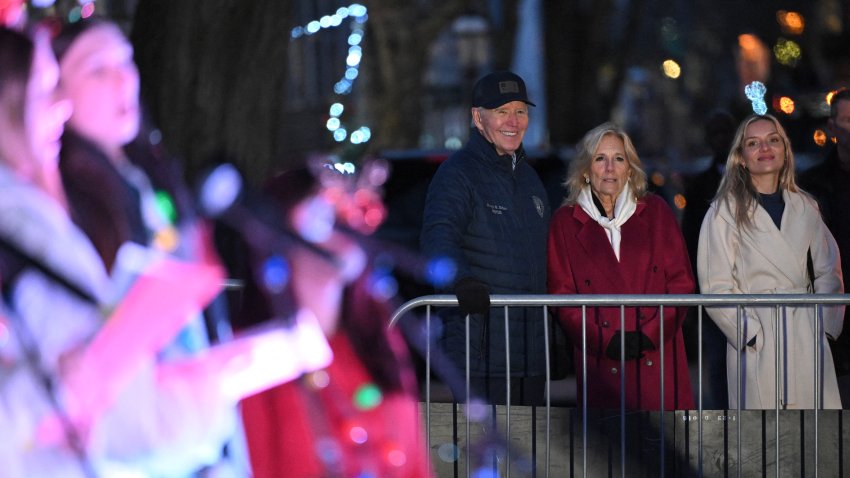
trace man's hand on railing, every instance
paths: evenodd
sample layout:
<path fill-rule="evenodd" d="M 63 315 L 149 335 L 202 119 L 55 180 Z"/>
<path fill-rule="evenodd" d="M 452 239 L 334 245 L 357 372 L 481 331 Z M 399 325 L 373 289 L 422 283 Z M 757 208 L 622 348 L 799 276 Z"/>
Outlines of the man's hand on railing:
<path fill-rule="evenodd" d="M 655 350 L 655 347 L 647 336 L 638 331 L 628 331 L 624 333 L 625 349 L 624 356 L 625 360 L 635 360 L 643 357 L 643 352 L 648 351 Z M 606 355 L 609 359 L 616 360 L 620 360 L 621 331 L 616 331 L 606 350 Z"/>
<path fill-rule="evenodd" d="M 485 315 L 489 313 L 490 303 L 490 291 L 488 285 L 474 278 L 469 277 L 458 280 L 455 284 L 454 291 L 457 297 L 460 310 L 462 314 L 480 314 Z"/>

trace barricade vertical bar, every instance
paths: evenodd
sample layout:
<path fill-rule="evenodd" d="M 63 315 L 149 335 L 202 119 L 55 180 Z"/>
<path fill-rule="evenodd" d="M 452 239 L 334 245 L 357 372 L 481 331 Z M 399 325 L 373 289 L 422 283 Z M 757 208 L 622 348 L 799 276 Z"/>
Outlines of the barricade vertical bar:
<path fill-rule="evenodd" d="M 743 337 L 742 316 L 743 309 L 739 304 L 736 308 L 736 325 L 737 349 L 737 374 L 736 378 L 737 382 L 738 392 L 736 425 L 737 435 L 736 439 L 737 445 L 737 476 L 742 477 L 742 439 L 742 428 L 741 426 L 742 416 L 741 412 L 742 408 L 743 393 L 745 380 L 742 374 L 742 357 L 744 356 L 746 344 L 745 337 Z"/>
<path fill-rule="evenodd" d="M 588 415 L 587 392 L 587 315 L 587 305 L 582 305 L 582 393 L 582 437 L 583 447 L 582 451 L 583 455 L 582 459 L 583 461 L 583 477 L 587 478 L 587 459 Z"/>
<path fill-rule="evenodd" d="M 470 418 L 471 394 L 470 375 L 471 371 L 470 362 L 470 316 L 468 313 L 465 318 L 466 356 L 466 377 L 465 381 L 466 395 L 465 419 L 466 433 L 466 474 L 469 478 L 471 463 L 470 465 L 471 451 L 471 431 Z"/>
<path fill-rule="evenodd" d="M 780 438 L 780 390 L 781 376 L 780 363 L 779 359 L 780 355 L 781 336 L 779 324 L 780 324 L 779 318 L 782 310 L 780 305 L 774 306 L 774 318 L 777 325 L 774 335 L 776 360 L 775 369 L 775 444 L 774 453 L 775 451 L 776 474 L 777 478 L 781 477 L 779 464 L 780 452 L 780 448 L 779 444 Z"/>
<path fill-rule="evenodd" d="M 431 382 L 430 378 L 431 372 L 431 307 L 429 304 L 426 308 L 426 371 L 425 375 L 426 389 L 426 424 L 427 428 L 426 437 L 426 450 L 431 450 L 431 412 L 430 408 L 431 404 Z"/>
<path fill-rule="evenodd" d="M 625 390 L 625 305 L 620 305 L 620 347 L 621 351 L 620 358 L 620 422 L 620 447 L 621 469 L 621 476 L 625 478 L 625 467 L 626 463 L 625 456 L 626 445 L 625 434 L 626 434 Z"/>
<path fill-rule="evenodd" d="M 666 469 L 665 452 L 666 448 L 665 443 L 665 429 L 664 425 L 665 421 L 665 383 L 664 365 L 665 361 L 664 352 L 665 347 L 664 332 L 664 305 L 659 305 L 660 325 L 660 394 L 661 392 L 660 401 L 660 460 L 661 458 L 660 476 L 664 478 Z"/>
<path fill-rule="evenodd" d="M 814 306 L 814 319 L 816 347 L 814 352 L 815 356 L 814 395 L 815 405 L 813 413 L 814 417 L 814 476 L 817 478 L 818 472 L 819 424 L 818 419 L 820 411 L 823 407 L 820 394 L 822 381 L 821 372 L 821 359 L 824 355 L 823 345 L 824 341 L 821 336 L 823 330 L 821 321 L 822 319 L 821 309 L 816 303 Z"/>
<path fill-rule="evenodd" d="M 511 373 L 510 350 L 509 317 L 509 309 L 506 305 L 504 309 L 505 349 L 506 373 L 506 440 L 510 444 L 511 418 Z M 510 450 L 509 447 L 506 451 L 505 464 L 506 462 L 506 477 L 510 478 Z"/>
<path fill-rule="evenodd" d="M 544 342 L 545 353 L 546 375 L 546 430 L 545 453 L 545 477 L 549 478 L 550 462 L 550 446 L 551 424 L 551 374 L 549 333 L 550 323 L 548 306 L 543 305 L 543 312 Z"/>
<path fill-rule="evenodd" d="M 698 435 L 697 439 L 698 447 L 698 476 L 703 477 L 703 384 L 702 386 L 703 378 L 703 312 L 704 308 L 702 305 L 698 305 L 698 357 L 698 425 Z"/>

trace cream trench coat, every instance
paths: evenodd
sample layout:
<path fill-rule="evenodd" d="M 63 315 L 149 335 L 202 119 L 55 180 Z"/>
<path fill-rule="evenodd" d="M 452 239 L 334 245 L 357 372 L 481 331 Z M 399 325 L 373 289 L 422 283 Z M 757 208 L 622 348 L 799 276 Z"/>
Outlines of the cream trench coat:
<path fill-rule="evenodd" d="M 739 229 L 727 204 L 713 202 L 703 221 L 699 239 L 697 264 L 699 281 L 702 292 L 708 294 L 783 294 L 808 292 L 807 252 L 811 250 L 814 273 L 814 292 L 828 294 L 844 292 L 837 244 L 822 220 L 816 204 L 808 195 L 786 191 L 782 192 L 785 204 L 779 231 L 764 208 L 758 206 L 753 214 L 753 228 Z M 781 307 L 778 315 L 774 306 L 746 308 L 742 311 L 742 339 L 738 339 L 736 307 L 707 307 L 707 312 L 727 338 L 727 371 L 730 408 L 737 407 L 739 382 L 743 387 L 741 408 L 767 409 L 776 407 L 776 355 L 780 355 L 780 408 L 814 408 L 815 344 L 814 307 Z M 820 344 L 821 397 L 824 408 L 842 408 L 828 342 L 823 332 L 834 338 L 841 334 L 844 306 L 822 306 Z M 736 381 L 738 356 L 742 359 L 742 380 Z M 776 350 L 776 332 L 781 333 L 780 350 Z M 755 336 L 755 346 L 745 345 Z"/>

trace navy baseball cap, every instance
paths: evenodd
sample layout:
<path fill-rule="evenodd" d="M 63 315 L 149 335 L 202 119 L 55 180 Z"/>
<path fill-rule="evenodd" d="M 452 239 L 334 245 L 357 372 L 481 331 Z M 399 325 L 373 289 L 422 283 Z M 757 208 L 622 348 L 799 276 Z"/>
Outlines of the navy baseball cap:
<path fill-rule="evenodd" d="M 493 109 L 513 101 L 521 101 L 532 106 L 537 106 L 528 100 L 526 88 L 524 81 L 517 74 L 507 71 L 501 71 L 488 74 L 477 81 L 473 90 L 473 107 L 483 107 L 489 109 Z"/>

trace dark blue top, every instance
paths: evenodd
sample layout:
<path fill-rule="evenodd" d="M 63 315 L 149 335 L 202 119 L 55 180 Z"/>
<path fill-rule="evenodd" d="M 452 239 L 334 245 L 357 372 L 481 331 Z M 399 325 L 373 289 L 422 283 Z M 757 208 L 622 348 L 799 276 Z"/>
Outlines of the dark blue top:
<path fill-rule="evenodd" d="M 759 202 L 769 215 L 778 229 L 781 229 L 781 220 L 785 205 L 781 189 L 777 189 L 777 191 L 771 194 L 763 194 L 759 193 Z"/>

